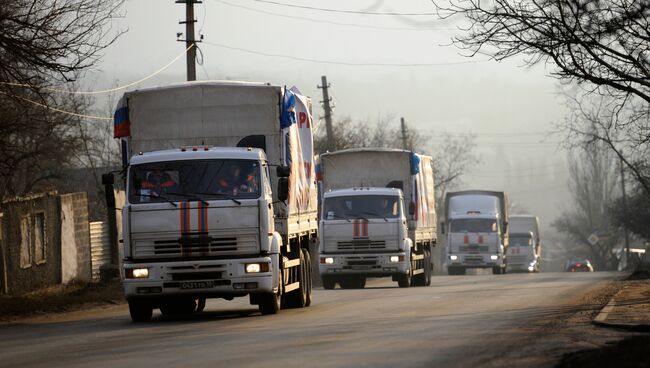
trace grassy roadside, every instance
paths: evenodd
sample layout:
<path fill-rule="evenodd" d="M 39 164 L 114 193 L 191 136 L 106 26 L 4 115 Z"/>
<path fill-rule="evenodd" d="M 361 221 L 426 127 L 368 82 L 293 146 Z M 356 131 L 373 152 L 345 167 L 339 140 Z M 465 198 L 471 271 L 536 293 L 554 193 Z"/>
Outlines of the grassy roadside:
<path fill-rule="evenodd" d="M 42 313 L 63 312 L 77 310 L 89 307 L 110 304 L 119 304 L 124 302 L 121 284 L 117 282 L 107 284 L 91 283 L 75 283 L 68 285 L 58 285 L 19 296 L 0 296 L 0 320 L 11 320 L 19 317 Z"/>

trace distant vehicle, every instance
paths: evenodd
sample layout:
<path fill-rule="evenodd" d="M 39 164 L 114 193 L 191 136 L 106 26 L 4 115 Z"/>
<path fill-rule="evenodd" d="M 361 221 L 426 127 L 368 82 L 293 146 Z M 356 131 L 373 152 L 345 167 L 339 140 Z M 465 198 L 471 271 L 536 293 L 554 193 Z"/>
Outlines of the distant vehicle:
<path fill-rule="evenodd" d="M 431 157 L 404 150 L 367 148 L 324 153 L 320 157 L 321 186 L 323 190 L 322 212 L 319 225 L 320 274 L 325 289 L 333 289 L 337 283 L 343 288 L 363 288 L 367 277 L 391 277 L 401 287 L 430 285 L 432 270 L 431 260 L 432 250 L 437 240 L 433 169 Z"/>
<path fill-rule="evenodd" d="M 499 192 L 479 190 L 471 190 L 447 193 L 445 201 L 445 217 L 446 223 L 442 224 L 442 232 L 447 234 L 447 268 L 449 275 L 464 275 L 467 268 L 491 268 L 494 274 L 502 274 L 506 272 L 508 240 L 508 198 L 506 192 Z"/>
<path fill-rule="evenodd" d="M 571 260 L 567 261 L 566 269 L 566 272 L 591 272 L 595 271 L 591 263 L 588 259 L 584 259 L 580 260 Z"/>
<path fill-rule="evenodd" d="M 509 220 L 509 248 L 507 254 L 507 272 L 540 272 L 541 245 L 539 225 L 539 221 L 536 216 L 528 215 L 510 215 Z"/>

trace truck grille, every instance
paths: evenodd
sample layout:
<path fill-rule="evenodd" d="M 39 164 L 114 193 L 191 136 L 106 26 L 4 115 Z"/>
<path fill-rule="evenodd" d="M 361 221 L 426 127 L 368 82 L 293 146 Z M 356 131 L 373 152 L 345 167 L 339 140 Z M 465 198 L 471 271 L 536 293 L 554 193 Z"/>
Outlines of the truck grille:
<path fill-rule="evenodd" d="M 474 245 L 464 245 L 459 247 L 461 253 L 486 253 L 489 251 L 489 247 L 485 245 L 484 246 Z"/>
<path fill-rule="evenodd" d="M 527 259 L 528 261 L 528 256 L 526 255 L 508 255 L 508 262 L 511 263 L 526 263 Z"/>
<path fill-rule="evenodd" d="M 464 258 L 465 262 L 470 263 L 482 263 L 483 261 L 483 257 L 469 256 L 468 256 Z"/>
<path fill-rule="evenodd" d="M 197 255 L 233 251 L 237 251 L 237 238 L 233 237 L 227 238 L 213 238 L 208 237 L 204 238 L 190 238 L 178 240 L 154 241 L 154 251 L 155 255 Z"/>
<path fill-rule="evenodd" d="M 343 251 L 358 251 L 381 250 L 386 249 L 386 240 L 356 239 L 351 241 L 338 241 L 337 246 L 338 250 Z"/>

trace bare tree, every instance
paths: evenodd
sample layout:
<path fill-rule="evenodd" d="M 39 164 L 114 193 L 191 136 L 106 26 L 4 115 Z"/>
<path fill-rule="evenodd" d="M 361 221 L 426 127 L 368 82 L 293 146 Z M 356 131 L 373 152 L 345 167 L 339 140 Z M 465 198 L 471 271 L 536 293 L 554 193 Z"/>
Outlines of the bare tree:
<path fill-rule="evenodd" d="M 620 239 L 620 229 L 616 224 L 610 210 L 616 199 L 615 192 L 618 176 L 616 160 L 610 151 L 603 149 L 601 142 L 585 147 L 579 148 L 569 157 L 570 177 L 570 182 L 569 186 L 573 197 L 573 209 L 566 211 L 553 222 L 553 226 L 560 232 L 568 236 L 567 253 L 577 252 L 588 253 L 598 269 L 616 269 L 615 260 L 611 251 Z M 594 244 L 588 240 L 593 233 L 600 239 Z"/>
<path fill-rule="evenodd" d="M 472 149 L 475 136 L 470 134 L 459 136 L 454 136 L 446 133 L 441 136 L 439 145 L 435 147 L 433 151 L 434 165 L 434 175 L 436 179 L 436 184 L 437 202 L 441 209 L 445 193 L 462 183 L 462 175 L 466 173 L 471 167 L 479 163 L 479 158 Z"/>
<path fill-rule="evenodd" d="M 589 0 L 493 0 L 489 1 L 471 0 L 452 0 L 443 4 L 435 1 L 443 17 L 464 16 L 469 22 L 469 26 L 461 36 L 455 38 L 453 42 L 472 56 L 485 53 L 498 61 L 522 55 L 528 65 L 543 64 L 552 66 L 551 75 L 581 88 L 583 95 L 578 100 L 585 119 L 575 120 L 567 127 L 572 135 L 578 136 L 586 143 L 602 141 L 605 149 L 612 149 L 634 173 L 635 177 L 650 195 L 647 170 L 648 145 L 650 141 L 650 84 L 650 2 L 634 0 L 593 1 Z M 640 161 L 633 155 L 641 149 L 647 158 Z M 594 111 L 586 106 L 596 100 L 598 105 Z M 587 119 L 588 124 L 579 124 Z"/>

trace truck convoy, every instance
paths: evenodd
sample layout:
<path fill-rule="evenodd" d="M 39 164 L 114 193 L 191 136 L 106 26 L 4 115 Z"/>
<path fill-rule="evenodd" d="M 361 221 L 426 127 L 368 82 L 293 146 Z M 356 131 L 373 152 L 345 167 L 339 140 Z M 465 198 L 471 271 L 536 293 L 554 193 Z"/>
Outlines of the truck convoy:
<path fill-rule="evenodd" d="M 431 157 L 416 154 L 407 150 L 363 148 L 330 152 L 320 155 L 321 188 L 323 192 L 319 228 L 319 248 L 320 256 L 319 269 L 324 288 L 333 289 L 337 283 L 343 288 L 364 288 L 367 277 L 391 277 L 401 287 L 430 285 L 432 271 L 431 262 L 432 249 L 437 241 L 434 183 Z"/>
<path fill-rule="evenodd" d="M 446 194 L 445 203 L 445 221 L 442 225 L 443 233 L 447 233 L 447 267 L 449 275 L 464 275 L 467 268 L 491 268 L 494 274 L 505 274 L 507 261 L 506 256 L 509 242 L 508 235 L 508 201 L 506 193 L 502 192 L 475 190 L 451 192 Z"/>
<path fill-rule="evenodd" d="M 115 135 L 121 139 L 125 167 L 126 203 L 123 208 L 124 290 L 133 322 L 151 320 L 153 309 L 158 308 L 164 314 L 190 314 L 203 309 L 206 298 L 250 297 L 250 304 L 258 305 L 262 314 L 273 314 L 283 307 L 305 307 L 311 304 L 311 276 L 309 244 L 317 235 L 317 202 L 313 162 L 310 100 L 295 90 L 267 84 L 234 82 L 191 82 L 170 86 L 137 90 L 124 94 L 115 115 Z"/>
<path fill-rule="evenodd" d="M 541 245 L 539 225 L 539 221 L 536 216 L 528 215 L 511 215 L 509 219 L 509 246 L 507 254 L 507 272 L 540 272 L 540 255 Z"/>

